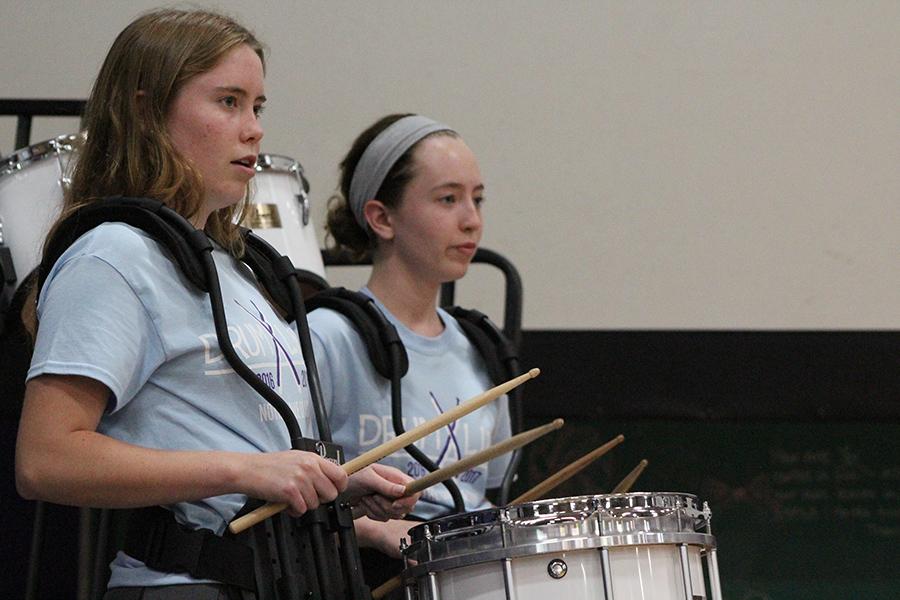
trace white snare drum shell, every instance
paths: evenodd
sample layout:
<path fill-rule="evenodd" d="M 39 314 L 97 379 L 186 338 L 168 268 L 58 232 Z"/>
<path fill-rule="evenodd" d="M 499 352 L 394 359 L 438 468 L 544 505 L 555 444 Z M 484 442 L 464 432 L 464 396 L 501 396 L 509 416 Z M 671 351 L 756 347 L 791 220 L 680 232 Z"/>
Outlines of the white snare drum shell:
<path fill-rule="evenodd" d="M 51 225 L 59 215 L 62 203 L 64 179 L 70 174 L 71 162 L 76 155 L 75 146 L 79 139 L 77 135 L 66 135 L 21 149 L 0 161 L 0 244 L 9 248 L 17 278 L 16 286 L 36 267 L 40 260 L 43 243 Z"/>
<path fill-rule="evenodd" d="M 312 220 L 309 216 L 309 201 L 302 183 L 302 168 L 298 162 L 288 157 L 268 154 L 260 154 L 257 161 L 256 174 L 253 180 L 253 191 L 247 213 L 241 223 L 291 259 L 295 267 L 314 273 L 324 278 L 325 272 L 320 250 Z"/>
<path fill-rule="evenodd" d="M 507 584 L 517 600 L 603 599 L 603 584 L 601 564 L 597 551 L 575 551 L 515 558 L 510 560 L 510 581 L 505 581 L 503 561 L 494 561 L 476 564 L 463 568 L 449 570 L 439 574 L 438 585 L 441 600 L 451 599 L 470 600 L 507 600 Z M 567 572 L 560 578 L 553 578 L 547 571 L 551 561 L 564 561 Z"/>
<path fill-rule="evenodd" d="M 510 559 L 510 582 L 504 582 L 503 561 L 491 561 L 445 571 L 436 575 L 440 600 L 507 600 L 507 584 L 518 600 L 600 600 L 605 599 L 601 556 L 599 549 L 544 554 Z M 610 549 L 610 566 L 614 600 L 684 600 L 681 564 L 678 549 L 673 544 L 616 548 Z M 688 559 L 692 584 L 692 600 L 706 597 L 700 548 L 692 545 L 688 550 Z M 555 579 L 550 573 L 550 566 L 555 560 L 565 564 L 565 575 Z M 420 595 L 428 587 L 419 582 Z"/>
<path fill-rule="evenodd" d="M 407 570 L 407 583 L 415 589 L 418 600 L 542 600 L 546 599 L 607 600 L 606 589 L 615 600 L 695 600 L 707 598 L 703 556 L 715 552 L 715 540 L 709 532 L 710 509 L 693 495 L 667 492 L 585 496 L 546 500 L 437 519 L 409 530 L 412 542 L 403 553 L 418 563 Z M 721 600 L 716 562 L 707 561 L 713 600 Z"/>
<path fill-rule="evenodd" d="M 614 598 L 628 600 L 683 600 L 685 596 L 681 562 L 677 546 L 670 544 L 610 548 L 609 553 Z M 687 552 L 693 598 L 706 598 L 706 593 L 701 556 L 701 548 L 697 546 L 687 546 Z"/>

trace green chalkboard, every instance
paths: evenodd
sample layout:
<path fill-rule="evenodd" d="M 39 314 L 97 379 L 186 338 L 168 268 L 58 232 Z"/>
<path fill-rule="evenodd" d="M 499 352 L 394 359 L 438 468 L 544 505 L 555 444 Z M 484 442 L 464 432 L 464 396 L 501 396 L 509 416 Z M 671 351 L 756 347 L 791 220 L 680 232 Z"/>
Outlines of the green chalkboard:
<path fill-rule="evenodd" d="M 633 491 L 671 491 L 695 493 L 712 508 L 713 533 L 717 538 L 723 593 L 728 600 L 883 600 L 900 598 L 900 423 L 725 423 L 634 421 L 593 422 L 572 418 L 563 429 L 536 442 L 526 450 L 513 497 L 618 433 L 626 435 L 626 441 L 604 458 L 547 496 L 558 497 L 609 492 L 643 457 L 650 462 Z M 527 428 L 540 423 L 528 419 Z"/>

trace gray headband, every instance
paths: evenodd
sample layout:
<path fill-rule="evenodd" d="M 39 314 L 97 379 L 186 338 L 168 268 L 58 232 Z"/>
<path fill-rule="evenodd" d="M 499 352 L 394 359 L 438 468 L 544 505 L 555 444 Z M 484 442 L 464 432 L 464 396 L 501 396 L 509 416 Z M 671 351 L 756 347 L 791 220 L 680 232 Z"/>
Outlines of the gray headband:
<path fill-rule="evenodd" d="M 368 233 L 369 229 L 363 210 L 365 203 L 374 198 L 388 173 L 397 161 L 409 148 L 429 134 L 439 131 L 454 131 L 450 127 L 423 116 L 413 115 L 399 119 L 376 136 L 363 153 L 354 171 L 351 181 L 348 203 L 359 225 Z"/>

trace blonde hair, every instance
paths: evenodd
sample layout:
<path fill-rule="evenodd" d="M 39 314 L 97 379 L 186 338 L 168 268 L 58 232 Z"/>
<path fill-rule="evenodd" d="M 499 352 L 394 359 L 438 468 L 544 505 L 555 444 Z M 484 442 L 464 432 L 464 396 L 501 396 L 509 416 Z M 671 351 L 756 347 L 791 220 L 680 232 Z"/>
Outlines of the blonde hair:
<path fill-rule="evenodd" d="M 105 197 L 117 195 L 151 198 L 162 202 L 186 218 L 191 218 L 200 210 L 204 197 L 202 176 L 174 147 L 166 128 L 166 116 L 177 93 L 188 80 L 215 67 L 224 55 L 244 43 L 257 53 L 265 69 L 265 49 L 251 32 L 227 16 L 202 10 L 191 11 L 163 9 L 144 14 L 128 25 L 115 39 L 96 78 L 86 106 L 83 123 L 88 135 L 79 151 L 70 186 L 65 193 L 61 214 L 47 237 L 52 237 L 60 223 L 78 209 Z M 241 203 L 212 212 L 204 228 L 208 235 L 237 257 L 243 255 L 243 243 L 234 219 L 242 215 L 247 203 L 246 196 Z M 36 291 L 32 289 L 22 313 L 23 321 L 32 334 L 36 329 L 33 301 Z"/>

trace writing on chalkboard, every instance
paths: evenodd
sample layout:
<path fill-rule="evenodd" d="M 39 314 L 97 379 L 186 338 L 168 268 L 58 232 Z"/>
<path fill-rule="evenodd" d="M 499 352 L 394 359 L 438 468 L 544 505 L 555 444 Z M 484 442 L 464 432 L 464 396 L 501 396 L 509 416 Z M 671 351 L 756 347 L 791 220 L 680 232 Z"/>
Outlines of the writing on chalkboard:
<path fill-rule="evenodd" d="M 871 535 L 887 538 L 900 538 L 900 465 L 876 465 L 866 460 L 859 448 L 848 444 L 835 447 L 794 450 L 777 447 L 769 449 L 771 494 L 774 521 L 785 523 L 796 523 L 818 521 L 843 522 L 849 527 L 865 529 Z"/>

